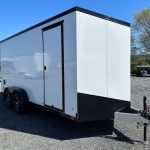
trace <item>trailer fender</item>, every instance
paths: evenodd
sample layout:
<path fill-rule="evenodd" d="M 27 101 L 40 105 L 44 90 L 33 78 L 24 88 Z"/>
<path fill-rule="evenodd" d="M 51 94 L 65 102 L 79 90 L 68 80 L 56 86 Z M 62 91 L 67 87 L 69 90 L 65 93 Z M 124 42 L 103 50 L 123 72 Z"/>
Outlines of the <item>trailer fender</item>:
<path fill-rule="evenodd" d="M 25 90 L 21 88 L 16 87 L 12 89 L 12 96 L 13 104 L 13 108 L 15 112 L 21 114 L 27 111 L 25 110 L 28 110 L 29 102 L 28 96 Z"/>
<path fill-rule="evenodd" d="M 11 94 L 12 97 L 15 93 L 19 93 L 17 94 L 21 95 L 21 97 L 22 97 L 24 102 L 27 103 L 29 102 L 28 96 L 25 90 L 21 88 L 17 87 L 6 87 L 4 90 L 3 97 L 6 90 L 10 90 L 9 91 Z"/>
<path fill-rule="evenodd" d="M 8 108 L 12 108 L 12 106 L 17 113 L 22 113 L 26 110 L 27 110 L 29 102 L 28 96 L 25 90 L 21 88 L 17 87 L 6 87 L 4 90 L 3 97 L 5 101 L 6 105 Z M 17 96 L 18 98 L 18 102 L 16 103 L 15 99 L 13 98 Z M 17 107 L 17 111 L 16 109 Z M 19 105 L 16 105 L 17 104 Z"/>
<path fill-rule="evenodd" d="M 15 87 L 6 87 L 4 90 L 3 95 L 2 95 L 5 100 L 6 98 L 6 92 L 8 91 L 10 94 L 11 99 L 12 98 L 12 94 L 15 89 L 18 89 Z"/>

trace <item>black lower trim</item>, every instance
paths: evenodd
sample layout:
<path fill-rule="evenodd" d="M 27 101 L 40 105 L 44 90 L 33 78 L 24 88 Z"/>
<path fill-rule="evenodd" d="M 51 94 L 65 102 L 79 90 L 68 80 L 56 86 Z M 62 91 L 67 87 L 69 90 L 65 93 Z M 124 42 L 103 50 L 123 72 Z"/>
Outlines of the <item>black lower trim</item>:
<path fill-rule="evenodd" d="M 54 114 L 61 116 L 70 120 L 78 122 L 78 119 L 75 117 L 65 114 L 62 110 L 52 107 L 45 105 L 44 106 L 31 102 L 30 103 L 31 105 L 44 110 L 47 111 L 48 111 Z"/>
<path fill-rule="evenodd" d="M 63 110 L 52 106 L 47 105 L 43 105 L 48 109 L 52 109 L 51 110 L 63 112 Z"/>
<path fill-rule="evenodd" d="M 123 111 L 121 110 L 130 108 L 130 102 L 121 100 L 114 99 L 103 97 L 91 95 L 80 93 L 78 93 L 78 121 L 82 122 L 87 121 L 105 120 L 113 119 L 114 117 L 114 112 L 119 111 Z"/>

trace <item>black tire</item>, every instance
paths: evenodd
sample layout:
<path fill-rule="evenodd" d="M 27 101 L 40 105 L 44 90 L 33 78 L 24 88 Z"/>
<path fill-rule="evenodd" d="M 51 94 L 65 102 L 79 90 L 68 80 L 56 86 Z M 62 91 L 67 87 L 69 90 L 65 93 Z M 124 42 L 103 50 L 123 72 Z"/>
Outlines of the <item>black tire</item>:
<path fill-rule="evenodd" d="M 25 112 L 25 108 L 26 104 L 23 97 L 20 93 L 15 92 L 14 94 L 13 92 L 13 108 L 16 113 L 21 114 Z"/>
<path fill-rule="evenodd" d="M 12 95 L 8 89 L 6 89 L 3 94 L 3 96 L 5 104 L 8 108 L 12 108 L 13 104 L 12 97 Z"/>
<path fill-rule="evenodd" d="M 144 76 L 144 72 L 141 72 L 140 75 L 140 77 L 143 77 Z"/>

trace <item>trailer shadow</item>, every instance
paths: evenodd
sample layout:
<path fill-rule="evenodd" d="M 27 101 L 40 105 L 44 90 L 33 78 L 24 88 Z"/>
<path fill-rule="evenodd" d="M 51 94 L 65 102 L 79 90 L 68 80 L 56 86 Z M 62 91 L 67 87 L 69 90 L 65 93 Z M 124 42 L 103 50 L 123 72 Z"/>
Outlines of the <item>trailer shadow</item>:
<path fill-rule="evenodd" d="M 118 141 L 123 142 L 129 143 L 130 144 L 134 144 L 134 142 L 138 143 L 142 143 L 140 142 L 142 141 L 132 140 L 128 137 L 126 136 L 115 128 L 114 127 L 113 131 L 116 135 L 116 137 L 106 135 L 105 138 Z"/>
<path fill-rule="evenodd" d="M 70 121 L 62 117 L 53 114 L 35 107 L 32 107 L 28 113 L 22 115 L 16 114 L 13 110 L 6 108 L 2 100 L 0 100 L 0 128 L 8 129 L 10 130 L 22 132 L 41 136 L 61 140 L 66 140 L 82 138 L 87 137 L 93 137 L 97 136 L 100 137 L 111 138 L 115 140 L 120 141 L 120 140 L 129 143 L 133 144 L 132 140 L 127 137 L 115 129 L 114 129 L 112 125 L 107 122 L 102 121 L 89 123 L 83 123 L 81 124 Z M 112 133 L 117 131 L 118 137 L 108 136 L 106 135 L 112 135 Z"/>

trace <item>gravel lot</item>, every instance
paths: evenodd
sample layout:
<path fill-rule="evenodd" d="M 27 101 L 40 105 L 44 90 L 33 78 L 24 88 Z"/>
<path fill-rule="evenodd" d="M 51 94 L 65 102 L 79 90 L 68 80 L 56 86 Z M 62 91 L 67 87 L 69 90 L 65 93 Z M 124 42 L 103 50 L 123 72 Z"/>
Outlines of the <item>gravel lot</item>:
<path fill-rule="evenodd" d="M 59 149 L 63 150 L 80 149 L 87 150 L 110 149 L 119 150 L 126 149 L 135 149 L 137 150 L 150 149 L 150 146 L 146 146 L 141 143 L 143 136 L 143 126 L 136 130 L 136 124 L 129 124 L 121 122 L 115 122 L 114 128 L 104 122 L 100 122 L 81 124 L 74 123 L 61 117 L 52 114 L 48 112 L 43 111 L 36 108 L 34 108 L 28 113 L 23 115 L 19 115 L 13 112 L 12 110 L 5 108 L 4 104 L 0 100 L 0 150 L 50 150 L 54 150 Z M 142 109 L 142 98 L 144 94 L 150 99 L 150 78 L 146 77 L 142 78 L 132 77 L 131 82 L 132 80 L 132 106 L 138 109 Z M 150 143 L 150 126 L 148 129 L 148 140 Z"/>

